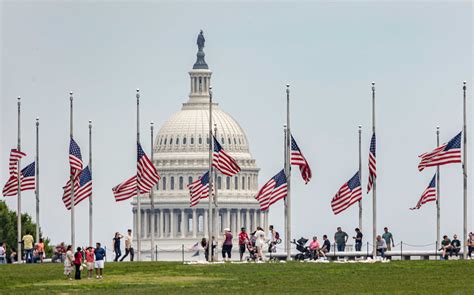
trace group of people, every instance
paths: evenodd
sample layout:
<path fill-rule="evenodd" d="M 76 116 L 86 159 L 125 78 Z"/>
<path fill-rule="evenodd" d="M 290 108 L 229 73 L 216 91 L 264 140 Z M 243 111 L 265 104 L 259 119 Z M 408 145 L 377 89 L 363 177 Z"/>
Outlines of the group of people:
<path fill-rule="evenodd" d="M 130 255 L 130 261 L 134 261 L 133 237 L 131 228 L 130 230 L 129 228 L 126 235 L 123 235 L 118 232 L 116 232 L 114 237 L 112 241 L 113 241 L 113 251 L 115 255 L 114 262 L 121 261 L 123 261 L 126 257 Z M 123 256 L 122 255 L 121 248 L 121 239 L 125 237 L 125 255 Z M 119 260 L 120 256 L 122 256 L 122 258 Z"/>
<path fill-rule="evenodd" d="M 74 278 L 77 280 L 81 280 L 81 272 L 83 269 L 87 269 L 87 274 L 88 279 L 92 279 L 94 270 L 95 268 L 96 278 L 99 279 L 103 279 L 103 271 L 106 257 L 106 253 L 105 249 L 101 247 L 101 243 L 96 243 L 96 249 L 90 246 L 86 248 L 77 247 L 76 252 L 74 253 L 71 245 L 67 245 L 64 262 L 64 274 L 68 280 L 72 280 L 71 274 L 74 268 L 75 274 Z"/>
<path fill-rule="evenodd" d="M 238 242 L 240 258 L 240 261 L 243 261 L 245 252 L 249 252 L 249 259 L 259 261 L 263 261 L 265 257 L 263 253 L 265 246 L 268 245 L 268 252 L 272 253 L 276 251 L 276 244 L 281 242 L 278 232 L 274 229 L 273 225 L 270 225 L 267 237 L 264 230 L 260 225 L 252 232 L 249 234 L 246 228 L 242 227 L 240 232 L 238 235 Z M 233 234 L 229 228 L 225 228 L 222 243 L 222 259 L 225 261 L 230 260 L 232 255 L 233 241 Z M 209 242 L 206 238 L 202 238 L 201 245 L 204 250 L 206 260 L 209 261 L 209 250 L 211 253 L 211 258 L 215 259 L 215 250 L 217 247 L 217 242 L 213 235 Z"/>
<path fill-rule="evenodd" d="M 45 257 L 45 246 L 44 241 L 41 237 L 35 245 L 33 236 L 27 231 L 20 242 L 23 246 L 24 252 L 24 258 L 26 263 L 32 263 L 43 262 Z M 7 246 L 5 242 L 0 242 L 0 264 L 6 264 L 8 260 L 7 257 Z M 18 256 L 17 251 L 12 247 L 10 250 L 10 260 L 12 263 L 17 262 L 23 258 Z"/>
<path fill-rule="evenodd" d="M 454 253 L 455 257 L 459 257 L 459 253 L 461 249 L 462 244 L 461 242 L 458 238 L 456 234 L 454 234 L 452 240 L 446 235 L 443 236 L 443 240 L 441 242 L 441 247 L 438 251 L 442 251 L 441 258 L 443 260 L 448 260 L 448 254 L 450 259 L 453 255 Z M 470 232 L 469 237 L 467 242 L 468 250 L 467 256 L 470 260 L 472 257 L 472 253 L 474 250 L 474 233 Z"/>

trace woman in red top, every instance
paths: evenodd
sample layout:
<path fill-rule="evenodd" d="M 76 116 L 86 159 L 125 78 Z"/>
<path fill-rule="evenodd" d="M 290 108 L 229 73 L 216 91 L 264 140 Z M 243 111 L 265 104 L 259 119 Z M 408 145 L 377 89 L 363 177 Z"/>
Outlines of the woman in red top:
<path fill-rule="evenodd" d="M 80 280 L 81 278 L 81 267 L 83 259 L 83 255 L 82 250 L 79 246 L 77 249 L 77 251 L 74 256 L 75 274 L 75 278 L 76 280 Z"/>

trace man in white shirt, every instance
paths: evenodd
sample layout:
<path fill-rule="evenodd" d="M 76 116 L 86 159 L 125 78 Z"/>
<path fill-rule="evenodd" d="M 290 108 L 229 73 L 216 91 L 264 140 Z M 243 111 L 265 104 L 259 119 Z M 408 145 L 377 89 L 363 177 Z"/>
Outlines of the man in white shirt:
<path fill-rule="evenodd" d="M 387 245 L 385 240 L 379 235 L 376 238 L 376 245 L 377 253 L 380 253 L 380 256 L 383 258 L 385 258 L 385 253 L 387 249 Z"/>
<path fill-rule="evenodd" d="M 130 253 L 130 261 L 133 261 L 134 259 L 134 258 L 133 237 L 131 228 L 130 230 L 129 228 L 126 236 L 125 234 L 125 254 L 121 259 L 120 261 L 123 261 Z"/>

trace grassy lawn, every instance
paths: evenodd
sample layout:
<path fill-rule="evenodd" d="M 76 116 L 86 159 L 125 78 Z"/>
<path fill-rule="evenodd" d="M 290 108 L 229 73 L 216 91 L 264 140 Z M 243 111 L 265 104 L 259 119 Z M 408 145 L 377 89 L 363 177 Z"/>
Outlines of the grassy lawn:
<path fill-rule="evenodd" d="M 303 293 L 310 294 L 318 292 L 331 293 L 389 293 L 474 294 L 474 261 L 458 261 L 397 261 L 389 263 L 363 264 L 319 264 L 294 262 L 290 263 L 194 265 L 185 265 L 175 262 L 107 263 L 103 279 L 72 281 L 65 280 L 62 274 L 63 270 L 62 264 L 25 265 L 0 265 L 0 293 L 91 293 L 159 293 L 163 294 L 176 293 L 244 293 L 249 294 L 272 293 Z"/>

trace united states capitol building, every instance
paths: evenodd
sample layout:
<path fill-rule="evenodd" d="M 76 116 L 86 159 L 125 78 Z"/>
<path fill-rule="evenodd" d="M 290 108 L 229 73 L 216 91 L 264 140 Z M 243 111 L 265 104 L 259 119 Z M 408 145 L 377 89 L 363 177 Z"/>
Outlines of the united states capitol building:
<path fill-rule="evenodd" d="M 161 177 L 154 191 L 154 209 L 152 209 L 149 195 L 141 195 L 141 225 L 142 239 L 141 246 L 143 258 L 150 257 L 150 239 L 153 217 L 154 215 L 155 243 L 160 249 L 180 249 L 183 244 L 186 248 L 208 235 L 208 199 L 201 200 L 200 204 L 191 208 L 189 192 L 186 186 L 204 173 L 209 168 L 209 87 L 211 83 L 212 72 L 206 62 L 203 46 L 199 46 L 196 61 L 189 73 L 189 98 L 182 105 L 181 110 L 172 115 L 161 127 L 154 140 L 154 163 Z M 249 150 L 249 143 L 243 129 L 233 117 L 221 109 L 214 96 L 212 119 L 217 128 L 217 138 L 224 149 L 234 157 L 241 168 L 241 172 L 231 178 L 219 173 L 216 182 L 218 193 L 218 204 L 217 231 L 221 234 L 224 228 L 230 227 L 236 238 L 241 226 L 253 229 L 258 225 L 268 227 L 268 213 L 260 211 L 258 203 L 254 198 L 258 191 L 258 175 L 259 169 Z M 137 229 L 137 205 L 135 199 L 132 203 L 134 218 L 134 228 Z"/>

